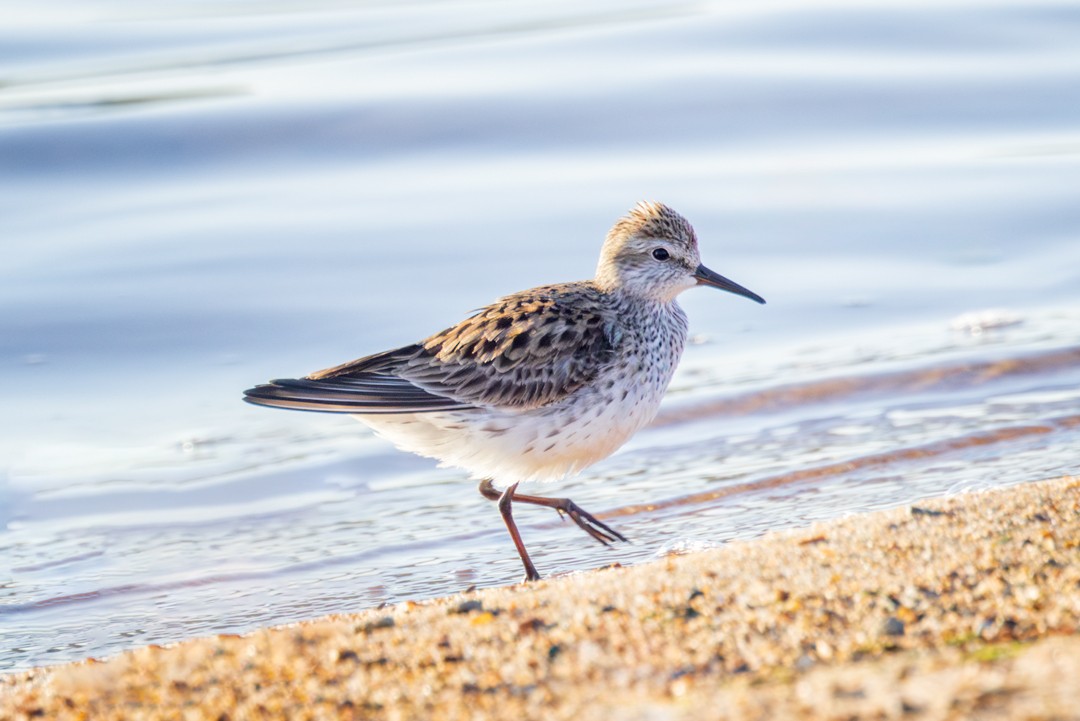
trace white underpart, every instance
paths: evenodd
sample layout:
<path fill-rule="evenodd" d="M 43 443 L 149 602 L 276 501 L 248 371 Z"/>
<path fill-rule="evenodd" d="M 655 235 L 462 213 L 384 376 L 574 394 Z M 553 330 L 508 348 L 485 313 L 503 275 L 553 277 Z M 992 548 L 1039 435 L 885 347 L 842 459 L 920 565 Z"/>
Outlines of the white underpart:
<path fill-rule="evenodd" d="M 559 402 L 541 408 L 523 411 L 492 408 L 446 412 L 354 416 L 400 449 L 440 460 L 440 465 L 465 469 L 476 478 L 491 478 L 502 483 L 560 480 L 610 455 L 655 416 L 682 352 L 686 334 L 686 318 L 674 302 L 652 312 L 651 322 L 624 342 L 613 364 L 595 380 Z"/>

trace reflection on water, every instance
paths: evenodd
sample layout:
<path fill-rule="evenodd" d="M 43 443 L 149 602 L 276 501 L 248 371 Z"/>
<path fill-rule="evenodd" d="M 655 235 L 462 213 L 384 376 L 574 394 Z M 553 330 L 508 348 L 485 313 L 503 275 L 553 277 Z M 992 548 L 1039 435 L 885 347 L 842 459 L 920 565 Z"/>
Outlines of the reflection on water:
<path fill-rule="evenodd" d="M 696 223 L 706 263 L 767 296 L 764 309 L 700 290 L 683 296 L 695 337 L 659 419 L 613 458 L 550 490 L 610 519 L 633 543 L 604 549 L 545 509 L 523 508 L 519 521 L 540 570 L 554 574 L 634 561 L 938 495 L 1076 472 L 1080 439 L 1080 210 L 1074 190 L 1080 182 L 1079 7 L 1069 3 L 919 6 L 784 2 L 748 7 L 657 3 L 165 3 L 95 2 L 64 5 L 16 2 L 0 30 L 6 60 L 0 75 L 0 358 L 7 380 L 0 436 L 0 670 L 106 654 L 135 645 L 238 630 L 516 580 L 521 569 L 496 512 L 461 474 L 395 451 L 348 418 L 271 412 L 242 405 L 238 391 L 273 376 L 293 376 L 429 334 L 500 294 L 540 283 L 588 276 L 607 225 L 641 197 L 667 201 Z"/>

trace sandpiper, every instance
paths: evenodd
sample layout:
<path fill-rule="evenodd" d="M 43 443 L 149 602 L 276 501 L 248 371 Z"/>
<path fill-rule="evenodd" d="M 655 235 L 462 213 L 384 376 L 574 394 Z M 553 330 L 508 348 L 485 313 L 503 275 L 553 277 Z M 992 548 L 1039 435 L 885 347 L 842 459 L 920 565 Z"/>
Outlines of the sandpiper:
<path fill-rule="evenodd" d="M 664 204 L 642 201 L 607 233 L 594 279 L 542 286 L 501 298 L 456 325 L 419 342 L 319 371 L 300 379 L 281 379 L 244 391 L 247 402 L 279 408 L 351 414 L 403 450 L 438 459 L 442 465 L 463 468 L 480 480 L 479 492 L 496 502 L 523 564 L 527 581 L 540 578 L 512 517 L 512 502 L 547 506 L 567 516 L 592 537 L 606 545 L 625 537 L 568 499 L 517 494 L 519 482 L 562 479 L 608 456 L 654 417 L 681 356 L 687 336 L 687 319 L 675 298 L 696 284 L 715 287 L 764 303 L 760 296 L 701 265 L 696 235 L 688 221 Z M 510 483 L 500 492 L 494 480 Z"/>

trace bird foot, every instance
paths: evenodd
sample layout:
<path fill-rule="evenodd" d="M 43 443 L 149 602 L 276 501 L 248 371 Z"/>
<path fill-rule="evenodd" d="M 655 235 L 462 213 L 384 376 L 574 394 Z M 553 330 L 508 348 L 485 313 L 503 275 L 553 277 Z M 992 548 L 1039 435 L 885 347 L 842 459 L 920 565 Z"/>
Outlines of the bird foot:
<path fill-rule="evenodd" d="M 583 509 L 568 498 L 553 498 L 520 494 L 516 492 L 517 483 L 512 486 L 514 490 L 509 497 L 505 497 L 505 492 L 498 492 L 490 480 L 484 480 L 479 485 L 478 491 L 487 498 L 494 501 L 524 503 L 552 508 L 564 519 L 568 516 L 580 528 L 602 544 L 609 545 L 617 541 L 628 542 L 627 538 Z"/>
<path fill-rule="evenodd" d="M 560 498 L 556 499 L 548 499 L 554 502 L 551 506 L 557 511 L 562 518 L 569 517 L 576 525 L 602 544 L 609 545 L 616 541 L 628 542 L 626 538 L 620 533 L 601 521 L 568 498 Z"/>

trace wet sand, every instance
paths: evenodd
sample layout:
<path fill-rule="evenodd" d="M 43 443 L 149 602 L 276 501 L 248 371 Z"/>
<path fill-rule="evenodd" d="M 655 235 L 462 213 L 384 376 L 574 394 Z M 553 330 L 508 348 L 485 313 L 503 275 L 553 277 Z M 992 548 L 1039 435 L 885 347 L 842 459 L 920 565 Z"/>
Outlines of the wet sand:
<path fill-rule="evenodd" d="M 0 678 L 0 718 L 184 719 L 339 718 L 436 719 L 482 718 L 573 719 L 825 718 L 830 719 L 1080 719 L 1080 479 L 1064 478 L 921 503 L 636 566 L 559 577 L 526 586 L 491 589 L 252 632 L 139 649 L 108 659 L 46 668 Z"/>

